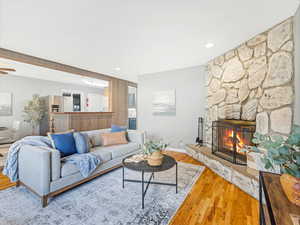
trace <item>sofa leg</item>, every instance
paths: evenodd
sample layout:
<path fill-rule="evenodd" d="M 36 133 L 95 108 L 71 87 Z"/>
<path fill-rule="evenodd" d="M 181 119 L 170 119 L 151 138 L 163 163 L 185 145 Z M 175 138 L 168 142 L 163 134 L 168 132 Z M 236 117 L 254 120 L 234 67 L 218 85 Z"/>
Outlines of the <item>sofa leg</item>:
<path fill-rule="evenodd" d="M 45 208 L 48 204 L 48 197 L 46 196 L 42 196 L 41 199 L 42 203 L 42 207 Z"/>
<path fill-rule="evenodd" d="M 16 183 L 16 187 L 20 187 L 20 181 L 17 181 Z"/>

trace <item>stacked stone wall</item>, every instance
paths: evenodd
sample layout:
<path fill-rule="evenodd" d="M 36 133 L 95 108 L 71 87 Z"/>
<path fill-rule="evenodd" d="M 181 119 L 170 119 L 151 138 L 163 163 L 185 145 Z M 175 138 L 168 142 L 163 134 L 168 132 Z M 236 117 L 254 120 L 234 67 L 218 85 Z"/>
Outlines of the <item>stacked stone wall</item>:
<path fill-rule="evenodd" d="M 251 121 L 256 120 L 257 126 L 257 132 L 264 134 L 275 134 L 288 135 L 291 130 L 293 119 L 294 85 L 294 55 L 293 22 L 291 17 L 289 19 L 263 33 L 258 35 L 235 49 L 231 50 L 220 56 L 210 61 L 207 65 L 206 83 L 207 89 L 207 106 L 205 120 L 205 138 L 209 146 L 211 142 L 211 122 L 220 119 L 238 119 Z"/>

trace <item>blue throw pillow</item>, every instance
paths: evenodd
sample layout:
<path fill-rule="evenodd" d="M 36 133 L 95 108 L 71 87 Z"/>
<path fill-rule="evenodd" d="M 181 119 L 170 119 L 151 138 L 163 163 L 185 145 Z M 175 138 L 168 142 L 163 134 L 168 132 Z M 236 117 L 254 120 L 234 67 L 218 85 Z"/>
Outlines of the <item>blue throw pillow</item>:
<path fill-rule="evenodd" d="M 111 131 L 112 133 L 117 132 L 127 131 L 127 128 L 126 127 L 122 127 L 117 125 L 112 125 L 111 127 Z"/>
<path fill-rule="evenodd" d="M 73 132 L 69 132 L 71 133 L 53 134 L 48 134 L 49 137 L 52 143 L 52 147 L 60 151 L 62 157 L 68 156 L 73 154 L 77 153 Z"/>
<path fill-rule="evenodd" d="M 72 135 L 74 135 L 75 143 L 77 151 L 77 153 L 81 154 L 88 153 L 90 151 L 89 138 L 87 134 L 79 133 L 81 132 L 77 132 Z"/>

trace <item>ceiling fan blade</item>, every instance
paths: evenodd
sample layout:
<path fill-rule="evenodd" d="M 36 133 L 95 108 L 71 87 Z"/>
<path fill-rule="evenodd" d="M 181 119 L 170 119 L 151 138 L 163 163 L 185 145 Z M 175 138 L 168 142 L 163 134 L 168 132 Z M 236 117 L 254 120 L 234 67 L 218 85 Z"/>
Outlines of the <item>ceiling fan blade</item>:
<path fill-rule="evenodd" d="M 0 74 L 9 74 L 7 72 L 1 71 L 0 70 Z"/>
<path fill-rule="evenodd" d="M 16 70 L 12 68 L 1 68 L 0 66 L 0 70 L 5 71 L 9 71 L 16 72 Z"/>

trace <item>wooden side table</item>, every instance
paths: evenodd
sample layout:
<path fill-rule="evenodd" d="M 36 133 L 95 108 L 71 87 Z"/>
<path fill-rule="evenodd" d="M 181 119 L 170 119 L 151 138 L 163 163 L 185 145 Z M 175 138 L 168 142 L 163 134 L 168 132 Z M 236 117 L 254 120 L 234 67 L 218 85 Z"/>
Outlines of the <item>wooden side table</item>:
<path fill-rule="evenodd" d="M 300 207 L 293 204 L 288 200 L 281 186 L 280 179 L 280 175 L 271 173 L 265 172 L 260 171 L 259 178 L 259 183 L 260 215 L 260 225 L 300 225 Z"/>

